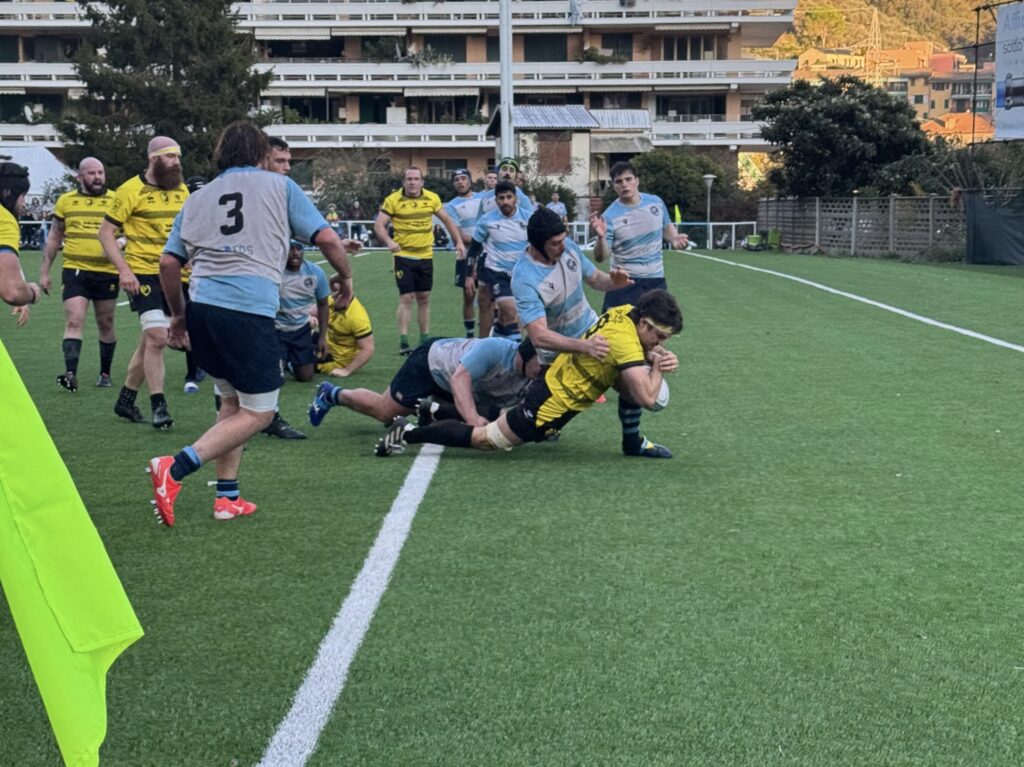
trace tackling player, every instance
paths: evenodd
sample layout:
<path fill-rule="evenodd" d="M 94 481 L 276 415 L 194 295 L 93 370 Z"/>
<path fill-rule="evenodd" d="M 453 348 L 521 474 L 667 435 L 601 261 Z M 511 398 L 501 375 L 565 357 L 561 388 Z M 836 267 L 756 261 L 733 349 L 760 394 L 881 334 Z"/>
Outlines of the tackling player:
<path fill-rule="evenodd" d="M 561 353 L 541 379 L 530 386 L 523 400 L 492 423 L 476 427 L 453 420 L 441 421 L 424 427 L 414 427 L 403 419 L 397 419 L 379 444 L 377 455 L 384 456 L 404 452 L 406 444 L 430 443 L 488 451 L 497 449 L 506 450 L 525 442 L 542 442 L 557 436 L 576 415 L 590 408 L 607 389 L 613 386 L 629 395 L 632 400 L 648 408 L 655 408 L 663 381 L 663 375 L 678 369 L 678 357 L 661 345 L 683 328 L 682 314 L 675 300 L 667 291 L 655 290 L 644 295 L 637 306 L 618 306 L 604 313 L 586 332 L 587 339 L 600 334 L 607 340 L 608 351 L 602 360 L 582 352 Z"/>

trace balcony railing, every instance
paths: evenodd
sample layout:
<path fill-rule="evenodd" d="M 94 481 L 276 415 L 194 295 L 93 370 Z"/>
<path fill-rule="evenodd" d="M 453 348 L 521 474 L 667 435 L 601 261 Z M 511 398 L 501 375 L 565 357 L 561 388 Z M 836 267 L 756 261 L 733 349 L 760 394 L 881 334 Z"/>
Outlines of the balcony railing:
<path fill-rule="evenodd" d="M 624 90 L 672 86 L 716 85 L 726 89 L 731 84 L 786 85 L 796 61 L 735 59 L 718 61 L 666 61 L 605 64 L 568 62 L 546 63 L 518 63 L 513 65 L 513 75 L 517 85 L 567 87 L 599 86 L 603 89 L 620 87 Z M 498 87 L 500 83 L 499 64 L 493 63 L 454 64 L 416 67 L 410 64 L 381 64 L 370 67 L 360 64 L 278 64 L 258 63 L 255 69 L 274 72 L 268 91 L 271 95 L 294 87 L 306 91 L 313 88 L 376 89 L 383 87 L 409 88 L 459 85 L 465 87 Z"/>
<path fill-rule="evenodd" d="M 663 122 L 659 119 L 652 126 L 652 143 L 656 146 L 678 145 L 682 143 L 699 146 L 712 146 L 735 145 L 747 147 L 768 147 L 769 143 L 760 136 L 762 124 L 758 122 L 736 121 L 705 123 L 685 123 Z"/>
<path fill-rule="evenodd" d="M 28 145 L 52 148 L 58 148 L 64 145 L 55 126 L 51 124 L 12 124 L 0 123 L 0 146 L 7 146 L 11 147 Z"/>
<path fill-rule="evenodd" d="M 295 148 L 339 148 L 356 146 L 392 149 L 438 146 L 450 148 L 493 148 L 493 140 L 485 136 L 486 126 L 414 124 L 407 125 L 351 124 L 294 124 L 268 126 L 268 132 L 285 140 Z M 685 123 L 665 122 L 659 120 L 653 123 L 652 140 L 657 147 L 684 144 L 703 146 L 741 146 L 749 148 L 768 147 L 767 142 L 760 138 L 760 123 L 732 121 L 728 122 Z M 15 146 L 31 145 L 58 148 L 63 145 L 55 126 L 47 124 L 28 125 L 0 123 L 0 145 Z"/>
<path fill-rule="evenodd" d="M 66 90 L 70 88 L 85 88 L 84 84 L 78 77 L 74 64 L 68 63 L 45 63 L 24 62 L 0 64 L 0 88 L 21 87 L 26 87 L 34 89 L 61 90 Z"/>
<path fill-rule="evenodd" d="M 303 28 L 315 32 L 344 35 L 346 30 L 382 27 L 425 29 L 447 29 L 455 22 L 491 28 L 498 26 L 498 2 L 442 2 L 403 2 L 399 0 L 382 0 L 377 2 L 242 2 L 232 6 L 240 17 L 240 26 L 246 30 L 291 29 Z M 648 0 L 633 7 L 625 7 L 617 0 L 579 0 L 579 15 L 571 18 L 566 0 L 515 0 L 512 4 L 513 24 L 519 27 L 558 27 L 562 28 L 688 24 L 792 24 L 795 0 L 718 0 L 711 6 L 703 0 Z M 72 2 L 0 2 L 0 29 L 74 29 L 88 26 L 80 7 Z"/>
<path fill-rule="evenodd" d="M 266 130 L 272 135 L 283 139 L 296 148 L 317 148 L 358 146 L 384 148 L 422 147 L 426 145 L 440 145 L 453 148 L 480 148 L 493 146 L 493 141 L 485 136 L 486 126 L 481 125 L 423 124 L 395 125 L 365 124 L 287 124 L 268 126 Z"/>

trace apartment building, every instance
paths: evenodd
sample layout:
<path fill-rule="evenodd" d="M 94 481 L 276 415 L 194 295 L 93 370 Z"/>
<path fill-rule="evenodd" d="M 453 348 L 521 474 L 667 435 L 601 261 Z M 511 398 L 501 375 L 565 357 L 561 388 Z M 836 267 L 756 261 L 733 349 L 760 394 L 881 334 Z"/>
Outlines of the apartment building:
<path fill-rule="evenodd" d="M 396 165 L 414 162 L 437 174 L 465 165 L 479 171 L 495 157 L 495 141 L 485 133 L 499 102 L 498 0 L 371 0 L 362 2 L 238 2 L 239 33 L 252 35 L 258 54 L 258 69 L 273 72 L 260 108 L 287 116 L 272 132 L 289 141 L 298 156 L 325 148 L 358 147 L 389 150 Z M 748 48 L 769 46 L 792 25 L 795 0 L 717 0 L 712 4 L 690 0 L 516 0 L 512 2 L 515 105 L 576 105 L 595 110 L 646 110 L 651 145 L 725 148 L 738 152 L 768 149 L 749 113 L 754 103 L 768 91 L 789 84 L 796 61 L 755 60 L 746 53 Z M 71 112 L 82 87 L 70 62 L 86 24 L 76 4 L 68 2 L 16 2 L 0 2 L 0 145 L 38 144 L 59 150 L 60 141 L 51 124 L 30 124 L 25 116 Z"/>

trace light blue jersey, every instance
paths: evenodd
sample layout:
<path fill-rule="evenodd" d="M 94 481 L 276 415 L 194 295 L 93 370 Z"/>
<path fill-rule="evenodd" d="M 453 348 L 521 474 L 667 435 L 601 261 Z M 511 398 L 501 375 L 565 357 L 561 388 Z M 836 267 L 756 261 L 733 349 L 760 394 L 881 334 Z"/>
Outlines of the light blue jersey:
<path fill-rule="evenodd" d="M 301 329 L 309 323 L 310 310 L 319 302 L 326 300 L 330 292 L 326 276 L 320 266 L 304 260 L 298 270 L 293 272 L 286 269 L 283 276 L 280 292 L 280 305 L 275 320 L 275 326 L 278 330 L 291 331 Z"/>
<path fill-rule="evenodd" d="M 485 267 L 496 272 L 511 273 L 516 264 L 528 245 L 527 232 L 527 224 L 530 214 L 523 211 L 518 205 L 514 213 L 506 218 L 498 208 L 484 215 L 478 221 L 472 238 L 482 244 L 486 258 Z"/>
<path fill-rule="evenodd" d="M 492 405 L 498 408 L 509 408 L 519 400 L 529 381 L 515 366 L 515 357 L 518 350 L 518 343 L 508 339 L 496 338 L 470 339 L 454 338 L 437 340 L 430 347 L 428 354 L 428 365 L 434 382 L 446 391 L 451 391 L 451 379 L 460 364 L 470 373 L 474 399 L 478 405 Z"/>
<path fill-rule="evenodd" d="M 546 206 L 547 208 L 564 219 L 567 218 L 568 212 L 565 204 L 560 201 L 558 202 L 549 202 Z"/>
<path fill-rule="evenodd" d="M 495 197 L 495 191 L 493 189 L 480 192 L 478 198 L 480 202 L 479 204 L 478 219 L 485 214 L 497 209 L 497 205 Z M 517 203 L 517 208 L 522 210 L 526 213 L 528 218 L 534 212 L 535 207 L 526 194 L 518 187 L 516 187 Z"/>
<path fill-rule="evenodd" d="M 567 238 L 565 242 L 565 252 L 552 267 L 541 263 L 526 255 L 517 262 L 512 275 L 512 288 L 521 325 L 525 327 L 537 319 L 546 318 L 547 328 L 569 338 L 579 338 L 599 317 L 589 304 L 584 293 L 584 281 L 596 271 L 596 267 L 582 252 L 575 242 Z M 538 348 L 538 355 L 543 364 L 551 364 L 558 352 Z"/>
<path fill-rule="evenodd" d="M 606 240 L 611 251 L 611 266 L 623 269 L 630 277 L 645 279 L 664 277 L 662 246 L 664 227 L 671 223 L 666 206 L 659 196 L 641 193 L 639 204 L 629 207 L 617 199 L 602 213 L 607 226 Z"/>
<path fill-rule="evenodd" d="M 479 200 L 480 192 L 474 192 L 469 197 L 458 196 L 445 203 L 444 208 L 460 231 L 463 241 L 467 246 L 473 235 L 478 218 L 480 204 Z"/>
<path fill-rule="evenodd" d="M 176 218 L 164 250 L 192 268 L 190 279 L 190 296 L 193 301 L 260 316 L 275 317 L 278 310 L 282 277 L 292 236 L 310 243 L 319 231 L 328 227 L 327 222 L 294 181 L 282 175 L 253 167 L 235 167 L 225 171 L 189 198 Z"/>

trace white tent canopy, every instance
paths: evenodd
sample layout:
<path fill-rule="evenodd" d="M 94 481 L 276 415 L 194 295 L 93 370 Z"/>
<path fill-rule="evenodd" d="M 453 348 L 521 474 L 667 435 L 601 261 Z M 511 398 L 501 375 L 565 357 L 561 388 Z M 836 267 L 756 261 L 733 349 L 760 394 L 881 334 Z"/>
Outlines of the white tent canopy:
<path fill-rule="evenodd" d="M 73 178 L 76 174 L 53 155 L 48 149 L 41 147 L 0 147 L 0 155 L 10 156 L 12 161 L 28 168 L 30 176 L 30 189 L 28 193 L 29 200 L 36 197 L 40 197 L 47 192 L 47 187 L 66 182 L 69 176 Z"/>

